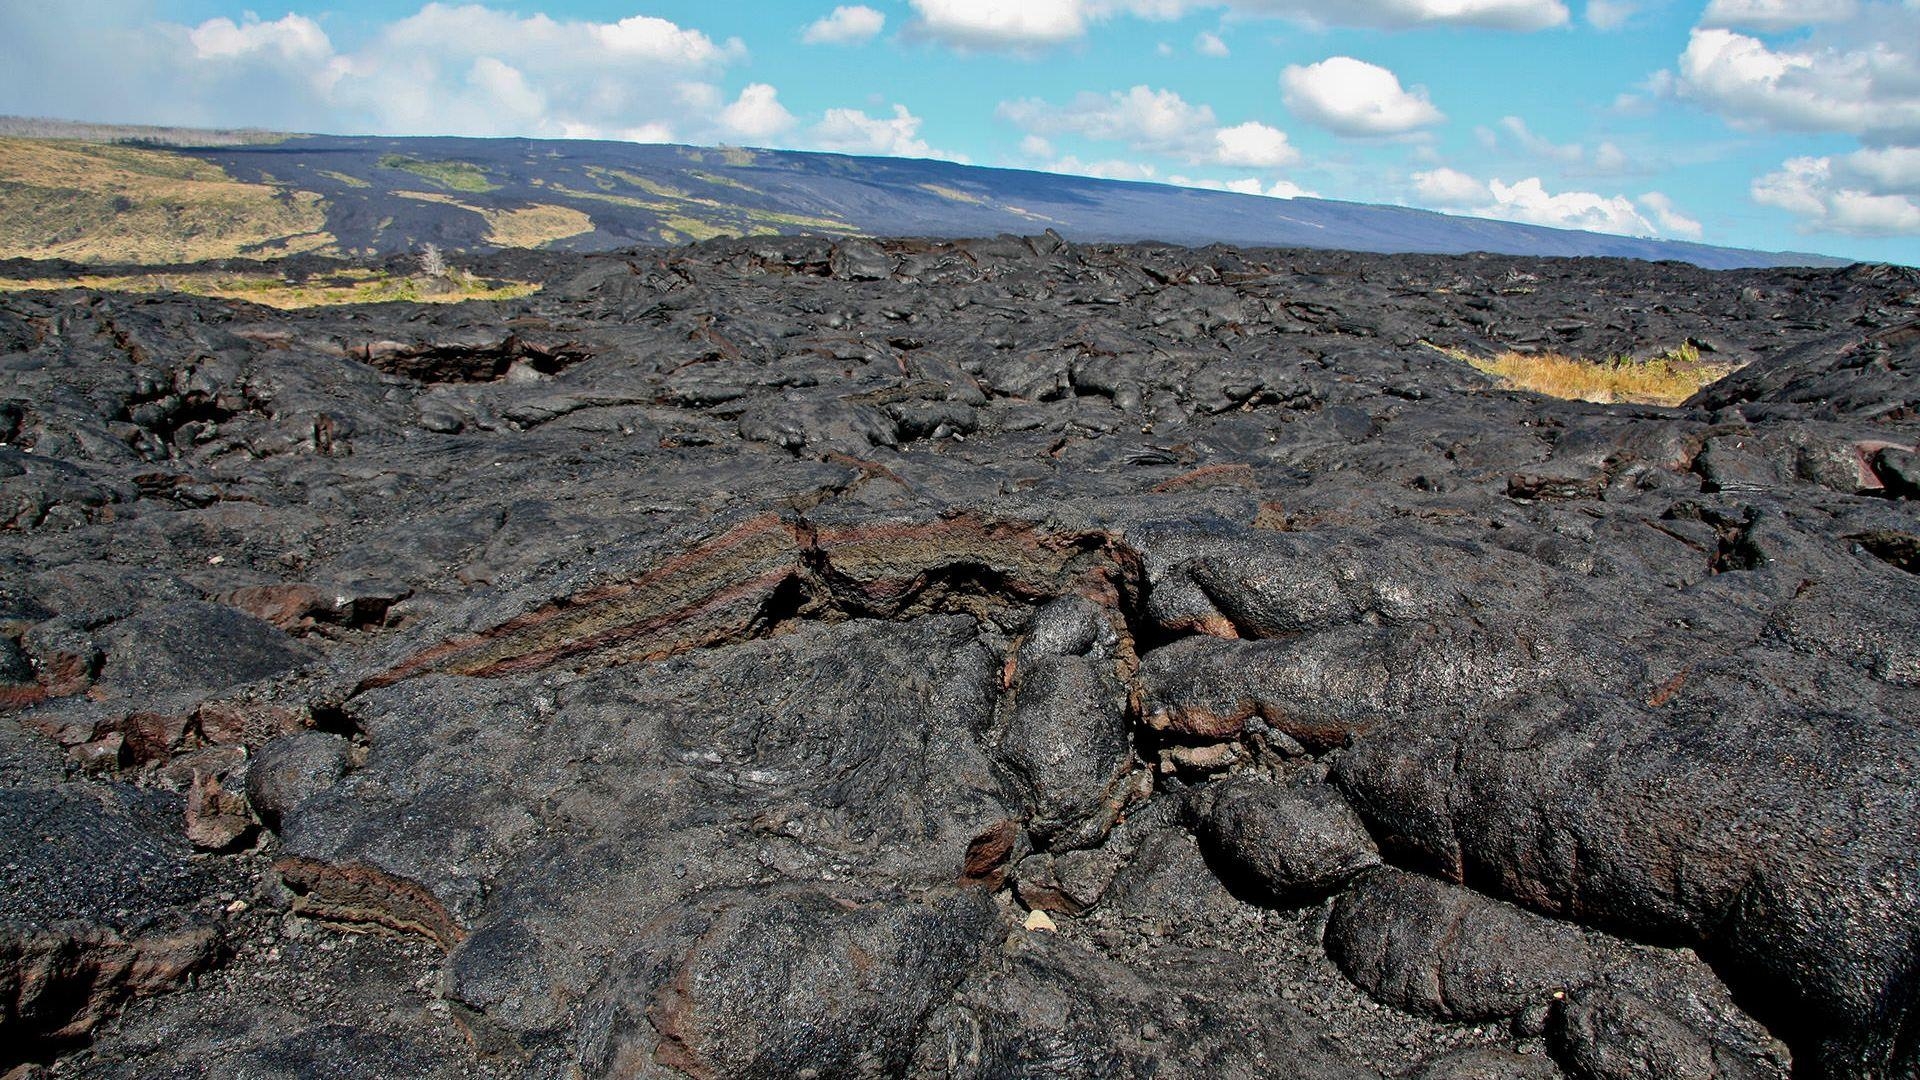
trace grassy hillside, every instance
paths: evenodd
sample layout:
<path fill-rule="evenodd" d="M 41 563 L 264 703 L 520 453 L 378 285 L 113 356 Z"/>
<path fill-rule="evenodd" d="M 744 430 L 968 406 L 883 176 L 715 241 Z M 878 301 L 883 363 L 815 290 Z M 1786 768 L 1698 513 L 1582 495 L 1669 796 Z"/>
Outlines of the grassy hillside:
<path fill-rule="evenodd" d="M 176 263 L 244 256 L 264 256 L 333 250 L 336 238 L 327 230 L 326 206 L 320 194 L 237 180 L 215 164 L 164 150 L 61 140 L 0 138 L 0 256 L 139 263 Z"/>

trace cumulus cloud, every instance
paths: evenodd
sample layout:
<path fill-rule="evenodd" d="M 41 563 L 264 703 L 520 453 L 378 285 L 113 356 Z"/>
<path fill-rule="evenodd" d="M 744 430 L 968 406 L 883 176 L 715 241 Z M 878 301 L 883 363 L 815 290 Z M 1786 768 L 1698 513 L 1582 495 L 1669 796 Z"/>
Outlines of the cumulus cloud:
<path fill-rule="evenodd" d="M 1300 156 L 1283 131 L 1255 120 L 1223 128 L 1209 105 L 1189 103 L 1176 92 L 1140 85 L 1123 92 L 1081 94 L 1065 106 L 1032 99 L 1001 103 L 997 114 L 1026 131 L 1032 137 L 1075 135 L 1097 141 L 1122 143 L 1135 152 L 1177 158 L 1191 164 L 1213 164 L 1235 167 L 1273 168 L 1293 163 Z"/>
<path fill-rule="evenodd" d="M 1084 92 L 1062 107 L 1037 99 L 1003 102 L 997 110 L 999 116 L 1028 131 L 1043 135 L 1077 134 L 1096 140 L 1122 142 L 1138 151 L 1196 157 L 1212 146 L 1212 132 L 1219 126 L 1210 106 L 1189 104 L 1176 92 L 1138 85 L 1126 91 L 1107 94 Z"/>
<path fill-rule="evenodd" d="M 1840 161 L 1841 171 L 1866 189 L 1882 193 L 1920 194 L 1920 147 L 1886 147 L 1864 149 L 1845 156 Z"/>
<path fill-rule="evenodd" d="M 1920 140 L 1920 4 L 1909 4 L 1905 14 L 1886 8 L 1888 27 L 1904 27 L 1911 34 L 1850 43 L 1810 41 L 1777 49 L 1754 37 L 1719 28 L 1695 29 L 1681 58 L 1674 90 L 1743 125 L 1812 132 L 1842 132 L 1892 141 Z"/>
<path fill-rule="evenodd" d="M 1698 239 L 1704 230 L 1699 222 L 1683 213 L 1671 199 L 1659 192 L 1644 193 L 1637 200 L 1621 195 L 1608 196 L 1586 191 L 1550 192 L 1537 176 L 1509 183 L 1496 179 L 1484 181 L 1452 168 L 1442 167 L 1412 175 L 1414 196 L 1423 205 L 1516 222 L 1623 235 Z"/>
<path fill-rule="evenodd" d="M 779 102 L 776 88 L 768 84 L 754 83 L 744 88 L 738 98 L 720 112 L 720 121 L 732 134 L 749 139 L 766 139 L 792 128 L 796 121 L 794 116 Z"/>
<path fill-rule="evenodd" d="M 213 18 L 192 27 L 162 22 L 131 28 L 139 10 L 130 6 L 117 29 L 91 5 L 44 5 L 28 15 L 5 15 L 0 62 L 10 72 L 0 109 L 54 115 L 92 115 L 122 122 L 240 125 L 369 133 L 620 137 L 629 131 L 713 139 L 730 133 L 718 113 L 726 106 L 715 81 L 745 56 L 744 46 L 646 15 L 605 22 L 517 14 L 473 4 L 427 3 L 414 13 L 379 26 L 355 48 L 343 49 L 315 21 L 294 13 L 273 20 Z"/>
<path fill-rule="evenodd" d="M 1220 165 L 1265 168 L 1286 166 L 1297 161 L 1300 156 L 1283 131 L 1258 122 L 1248 122 L 1218 130 L 1214 133 L 1215 149 L 1211 159 Z"/>
<path fill-rule="evenodd" d="M 1122 14 L 1151 19 L 1173 19 L 1196 10 L 1222 10 L 1234 16 L 1283 18 L 1311 25 L 1399 29 L 1435 25 L 1452 25 L 1530 31 L 1565 25 L 1570 17 L 1564 0 L 908 0 L 917 14 L 912 33 L 962 49 L 1030 52 L 1082 38 L 1093 25 Z M 1226 55 L 1217 35 L 1202 35 L 1196 46 L 1204 55 Z M 1619 0 L 1597 0 L 1601 5 Z"/>
<path fill-rule="evenodd" d="M 1484 182 L 1452 168 L 1440 167 L 1433 170 L 1413 173 L 1416 196 L 1426 206 L 1450 209 L 1477 207 L 1489 204 L 1493 198 L 1491 188 Z"/>
<path fill-rule="evenodd" d="M 1428 100 L 1424 88 L 1404 89 L 1397 76 L 1386 68 L 1349 57 L 1337 56 L 1311 65 L 1286 67 L 1281 79 L 1285 103 L 1298 117 L 1337 133 L 1354 136 L 1386 136 L 1402 134 L 1443 121 L 1445 116 Z"/>
<path fill-rule="evenodd" d="M 1681 212 L 1670 197 L 1658 191 L 1644 194 L 1637 200 L 1640 206 L 1652 214 L 1655 222 L 1663 234 L 1671 237 L 1675 236 L 1698 240 L 1703 234 L 1703 226 L 1699 221 Z"/>
<path fill-rule="evenodd" d="M 1290 181 L 1282 180 L 1268 184 L 1257 178 L 1243 178 L 1231 180 L 1220 180 L 1208 178 L 1193 178 L 1177 174 L 1166 177 L 1167 183 L 1178 186 L 1233 193 L 1286 199 L 1318 196 Z"/>
<path fill-rule="evenodd" d="M 1195 37 L 1194 50 L 1201 55 L 1216 58 L 1224 58 L 1231 55 L 1231 51 L 1222 38 L 1216 33 L 1209 31 L 1202 31 Z"/>
<path fill-rule="evenodd" d="M 517 13 L 476 4 L 435 2 L 378 27 L 353 48 L 341 48 L 314 20 L 294 13 L 273 20 L 213 18 L 192 26 L 158 22 L 130 30 L 138 4 L 127 3 L 122 23 L 92 26 L 101 13 L 92 5 L 36 6 L 29 13 L 0 15 L 0 67 L 14 77 L 0 82 L 0 110 L 43 115 L 84 115 L 117 122 L 265 127 L 292 130 L 711 142 L 749 140 L 764 145 L 783 136 L 852 152 L 928 156 L 935 153 L 920 134 L 921 120 L 904 109 L 874 118 L 856 110 L 832 110 L 805 129 L 769 83 L 754 82 L 731 94 L 721 88 L 727 72 L 748 58 L 744 45 L 645 14 L 605 22 Z M 846 5 L 815 25 L 849 40 L 885 22 L 870 8 Z"/>
<path fill-rule="evenodd" d="M 886 21 L 885 15 L 876 9 L 862 5 L 837 7 L 828 15 L 808 25 L 802 33 L 802 42 L 808 44 L 847 45 L 868 42 L 881 33 Z"/>
<path fill-rule="evenodd" d="M 949 45 L 971 49 L 1028 49 L 1062 43 L 1084 36 L 1092 12 L 1086 0 L 909 0 L 919 17 L 915 30 Z"/>
<path fill-rule="evenodd" d="M 845 108 L 828 109 L 822 120 L 810 129 L 812 143 L 822 149 L 853 154 L 922 158 L 938 156 L 929 144 L 918 136 L 923 120 L 912 114 L 904 105 L 894 104 L 892 117 L 873 117 L 860 110 Z"/>
<path fill-rule="evenodd" d="M 316 22 L 296 14 L 289 14 L 277 20 L 263 22 L 256 16 L 249 15 L 239 23 L 225 17 L 210 19 L 187 33 L 197 59 L 227 59 L 270 52 L 287 61 L 327 57 L 332 51 L 331 41 Z"/>
<path fill-rule="evenodd" d="M 1050 172 L 1104 179 L 1135 181 L 1149 181 L 1157 178 L 1158 172 L 1154 165 L 1118 159 L 1084 161 L 1069 154 L 1048 164 L 1045 169 Z"/>
<path fill-rule="evenodd" d="M 1831 232 L 1862 236 L 1920 235 L 1920 199 L 1898 190 L 1875 189 L 1874 184 L 1888 160 L 1871 158 L 1858 162 L 1828 157 L 1796 157 L 1785 162 L 1781 168 L 1754 181 L 1749 192 L 1756 203 L 1786 211 L 1798 218 L 1802 232 Z M 1896 164 L 1884 175 L 1893 182 L 1889 187 L 1905 188 L 1909 192 L 1920 187 L 1920 178 Z"/>
<path fill-rule="evenodd" d="M 1858 12 L 1857 0 L 1712 0 L 1701 18 L 1704 27 L 1747 29 L 1769 32 L 1776 32 L 1851 18 Z"/>
<path fill-rule="evenodd" d="M 1282 15 L 1332 25 L 1396 28 L 1441 24 L 1471 26 L 1526 31 L 1539 30 L 1568 23 L 1569 11 L 1561 0 L 1230 0 L 1227 6 L 1242 13 Z"/>
<path fill-rule="evenodd" d="M 1497 179 L 1488 181 L 1494 202 L 1478 211 L 1490 216 L 1534 224 L 1637 236 L 1657 235 L 1660 231 L 1624 196 L 1609 197 L 1590 192 L 1570 191 L 1556 194 L 1548 192 L 1538 177 L 1524 179 L 1509 185 Z"/>

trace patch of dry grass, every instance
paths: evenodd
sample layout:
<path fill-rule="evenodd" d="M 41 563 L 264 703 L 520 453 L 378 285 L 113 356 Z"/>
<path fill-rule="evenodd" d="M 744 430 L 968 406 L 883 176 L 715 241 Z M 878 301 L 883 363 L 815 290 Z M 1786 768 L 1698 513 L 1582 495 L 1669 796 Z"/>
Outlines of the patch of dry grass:
<path fill-rule="evenodd" d="M 592 231 L 594 227 L 591 216 L 575 208 L 548 204 L 536 204 L 514 209 L 501 209 L 478 206 L 440 192 L 395 191 L 396 196 L 457 207 L 481 215 L 489 227 L 487 242 L 493 246 L 535 248 L 547 243 Z"/>
<path fill-rule="evenodd" d="M 333 250 L 336 239 L 326 231 L 325 204 L 318 194 L 238 181 L 211 164 L 166 150 L 54 140 L 0 138 L 0 256 L 140 263 L 178 263 L 247 256 L 280 255 Z"/>
<path fill-rule="evenodd" d="M 1596 360 L 1555 353 L 1524 353 L 1508 350 L 1489 358 L 1477 357 L 1458 349 L 1434 348 L 1500 380 L 1506 388 L 1530 391 L 1557 398 L 1602 403 L 1629 403 L 1671 406 L 1680 404 L 1702 388 L 1732 373 L 1737 366 L 1706 362 L 1692 345 L 1683 345 L 1651 358 L 1616 357 Z"/>
<path fill-rule="evenodd" d="M 426 275 L 397 275 L 375 270 L 350 270 L 297 282 L 274 276 L 215 273 L 154 274 L 25 279 L 0 278 L 0 292 L 80 288 L 129 293 L 179 292 L 223 299 L 233 299 L 283 309 L 397 301 L 436 303 L 520 298 L 539 291 L 540 285 L 525 282 L 481 280 L 459 270 L 439 279 Z"/>

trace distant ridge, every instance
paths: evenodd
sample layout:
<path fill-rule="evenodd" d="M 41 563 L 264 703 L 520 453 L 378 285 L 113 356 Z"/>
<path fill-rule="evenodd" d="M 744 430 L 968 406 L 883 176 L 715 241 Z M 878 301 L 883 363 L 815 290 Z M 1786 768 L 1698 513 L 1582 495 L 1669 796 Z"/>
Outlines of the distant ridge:
<path fill-rule="evenodd" d="M 1710 268 L 1847 265 L 1848 260 L 1592 233 L 1321 198 L 1286 199 L 931 161 L 787 151 L 566 140 L 289 135 L 257 131 L 205 131 L 0 117 L 0 256 L 155 263 L 300 252 L 375 257 L 435 244 L 450 251 L 529 246 L 587 251 L 755 234 L 974 236 L 1054 230 L 1071 240 L 1327 248 L 1386 253 L 1488 253 L 1679 260 Z M 44 214 L 53 196 L 76 212 Z"/>

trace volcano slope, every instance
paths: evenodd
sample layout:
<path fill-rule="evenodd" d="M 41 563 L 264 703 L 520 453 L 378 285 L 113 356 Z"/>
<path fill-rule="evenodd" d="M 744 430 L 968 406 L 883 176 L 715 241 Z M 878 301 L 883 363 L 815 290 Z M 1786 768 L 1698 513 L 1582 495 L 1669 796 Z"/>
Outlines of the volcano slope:
<path fill-rule="evenodd" d="M 947 243 L 766 239 L 602 256 L 504 255 L 481 270 L 547 283 L 520 301 L 283 312 L 194 297 L 38 292 L 0 300 L 0 1053 L 25 1076 L 971 1077 L 1880 1078 L 1920 1076 L 1920 520 L 1920 275 L 1888 268 L 1710 273 L 1675 264 L 1071 246 L 1052 237 Z M 1570 403 L 1503 389 L 1439 349 L 1560 348 L 1598 357 L 1688 343 L 1740 370 L 1678 408 Z"/>

